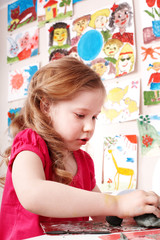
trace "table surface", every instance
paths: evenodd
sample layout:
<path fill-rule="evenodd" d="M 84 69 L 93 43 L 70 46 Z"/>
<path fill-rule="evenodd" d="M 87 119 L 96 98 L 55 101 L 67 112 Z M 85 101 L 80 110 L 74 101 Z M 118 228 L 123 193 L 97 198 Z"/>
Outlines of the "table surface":
<path fill-rule="evenodd" d="M 42 227 L 45 233 L 47 233 L 47 234 L 40 236 L 32 238 L 28 238 L 31 240 L 66 240 L 116 240 L 120 239 L 127 240 L 154 240 L 152 239 L 160 240 L 160 228 L 147 228 L 138 226 L 134 220 L 132 219 L 126 219 L 128 220 L 124 220 L 121 226 L 109 226 L 107 222 L 101 223 L 103 222 L 99 223 L 91 221 L 85 222 L 78 222 L 54 223 L 42 224 Z M 102 235 L 103 231 L 106 231 L 106 233 Z"/>

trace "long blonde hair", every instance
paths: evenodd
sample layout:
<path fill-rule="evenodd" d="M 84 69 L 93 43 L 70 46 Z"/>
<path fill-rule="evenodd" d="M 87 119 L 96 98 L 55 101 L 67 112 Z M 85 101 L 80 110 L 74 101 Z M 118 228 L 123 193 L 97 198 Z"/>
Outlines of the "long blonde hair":
<path fill-rule="evenodd" d="M 50 120 L 42 110 L 41 112 L 41 102 L 45 99 L 49 100 L 54 102 L 71 98 L 79 91 L 88 89 L 89 90 L 100 88 L 105 93 L 105 89 L 103 84 L 100 78 L 92 69 L 75 58 L 69 57 L 68 56 L 51 62 L 45 66 L 41 67 L 34 75 L 31 81 L 29 86 L 28 95 L 24 106 L 21 112 L 13 121 L 11 125 L 12 134 L 14 136 L 20 131 L 26 128 L 30 128 L 37 132 L 45 141 L 47 145 L 52 162 L 53 170 L 55 175 L 56 181 L 61 182 L 68 184 L 71 182 L 72 178 L 71 174 L 66 171 L 63 162 L 64 155 L 63 154 L 66 147 L 64 143 L 59 134 L 58 135 L 55 128 L 50 124 Z M 11 147 L 7 150 L 7 155 L 11 154 L 10 153 Z"/>

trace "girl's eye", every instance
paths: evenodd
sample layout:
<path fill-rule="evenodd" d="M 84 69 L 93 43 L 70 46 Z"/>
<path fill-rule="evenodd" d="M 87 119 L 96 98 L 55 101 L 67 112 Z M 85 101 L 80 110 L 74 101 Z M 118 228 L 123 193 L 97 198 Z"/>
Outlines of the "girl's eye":
<path fill-rule="evenodd" d="M 75 115 L 79 118 L 84 118 L 84 115 L 82 114 L 77 114 Z"/>
<path fill-rule="evenodd" d="M 96 119 L 97 121 L 98 117 L 97 116 L 93 116 L 92 119 L 95 120 Z"/>

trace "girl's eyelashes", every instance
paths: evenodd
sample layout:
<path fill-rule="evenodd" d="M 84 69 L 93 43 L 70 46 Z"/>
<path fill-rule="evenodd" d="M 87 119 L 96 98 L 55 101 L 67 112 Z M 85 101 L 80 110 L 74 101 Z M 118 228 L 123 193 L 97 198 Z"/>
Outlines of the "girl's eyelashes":
<path fill-rule="evenodd" d="M 86 115 L 82 114 L 75 113 L 78 118 L 84 118 L 85 116 Z"/>
<path fill-rule="evenodd" d="M 85 118 L 85 116 L 86 115 L 82 114 L 75 113 L 76 117 L 80 118 L 81 119 Z M 98 119 L 98 115 L 92 117 L 93 120 L 97 120 Z"/>

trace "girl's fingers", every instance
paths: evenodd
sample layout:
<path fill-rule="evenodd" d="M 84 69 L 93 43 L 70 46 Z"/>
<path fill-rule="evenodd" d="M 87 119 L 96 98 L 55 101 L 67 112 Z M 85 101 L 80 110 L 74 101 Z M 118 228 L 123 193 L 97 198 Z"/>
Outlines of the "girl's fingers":
<path fill-rule="evenodd" d="M 159 219 L 160 217 L 160 209 L 152 205 L 146 205 L 145 208 L 145 213 L 148 214 L 152 213 L 158 217 Z"/>
<path fill-rule="evenodd" d="M 147 193 L 146 194 L 146 203 L 149 204 L 156 205 L 154 206 L 159 207 L 160 205 L 160 197 L 156 194 L 153 192 L 149 192 Z"/>

